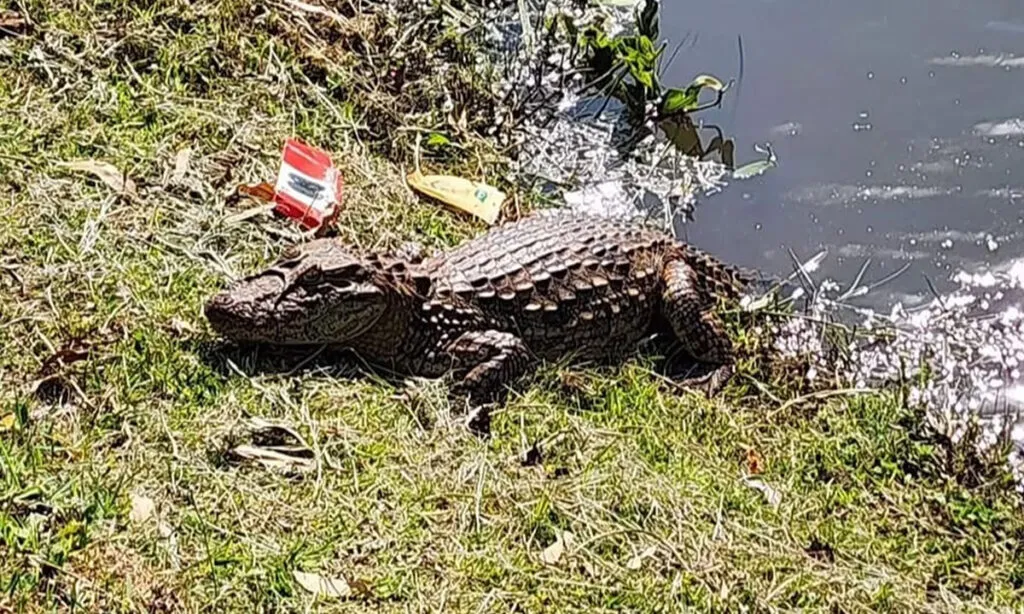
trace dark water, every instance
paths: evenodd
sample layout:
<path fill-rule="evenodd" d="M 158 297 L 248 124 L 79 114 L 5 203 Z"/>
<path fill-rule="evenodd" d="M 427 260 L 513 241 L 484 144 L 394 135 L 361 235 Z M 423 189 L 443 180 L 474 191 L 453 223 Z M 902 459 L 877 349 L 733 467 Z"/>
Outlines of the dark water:
<path fill-rule="evenodd" d="M 806 258 L 825 248 L 829 253 L 819 275 L 850 281 L 868 256 L 873 261 L 868 277 L 880 278 L 911 262 L 908 272 L 860 302 L 881 307 L 899 299 L 908 307 L 930 299 L 926 276 L 941 290 L 954 287 L 949 275 L 958 270 L 1024 270 L 1024 4 L 1018 0 L 714 0 L 663 1 L 662 35 L 674 43 L 686 41 L 665 75 L 666 83 L 685 84 L 697 73 L 707 72 L 726 80 L 739 76 L 738 36 L 743 38 L 744 76 L 720 108 L 700 116 L 736 139 L 738 165 L 762 156 L 751 147 L 770 141 L 780 165 L 754 180 L 731 180 L 724 192 L 703 200 L 686 234 L 698 244 L 726 258 L 778 274 L 792 271 L 786 247 Z"/>

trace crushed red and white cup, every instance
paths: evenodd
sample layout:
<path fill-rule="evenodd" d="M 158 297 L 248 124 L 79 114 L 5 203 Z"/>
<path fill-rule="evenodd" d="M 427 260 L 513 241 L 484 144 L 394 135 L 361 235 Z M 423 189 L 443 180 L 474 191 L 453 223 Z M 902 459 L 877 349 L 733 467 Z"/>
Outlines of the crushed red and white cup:
<path fill-rule="evenodd" d="M 288 139 L 283 148 L 280 168 L 274 192 L 275 211 L 297 221 L 307 229 L 318 228 L 335 210 L 340 204 L 342 195 L 343 181 L 341 174 L 333 165 L 330 155 L 319 149 L 308 145 L 296 139 Z"/>

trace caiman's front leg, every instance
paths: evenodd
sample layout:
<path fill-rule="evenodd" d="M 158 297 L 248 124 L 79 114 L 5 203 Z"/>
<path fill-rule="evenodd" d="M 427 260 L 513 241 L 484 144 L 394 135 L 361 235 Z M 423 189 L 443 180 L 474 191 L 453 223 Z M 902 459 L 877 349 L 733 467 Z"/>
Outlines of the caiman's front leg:
<path fill-rule="evenodd" d="M 664 270 L 663 313 L 681 344 L 691 357 L 701 362 L 717 365 L 716 369 L 706 376 L 686 382 L 704 384 L 708 397 L 716 395 L 734 374 L 734 358 L 732 344 L 714 310 L 714 298 L 706 296 L 699 289 L 694 270 L 683 261 L 667 262 Z"/>
<path fill-rule="evenodd" d="M 484 403 L 499 401 L 505 397 L 506 385 L 523 375 L 531 361 L 531 357 L 524 343 L 517 337 L 510 333 L 491 330 L 465 332 L 445 349 L 455 360 L 456 373 L 465 374 L 452 387 L 452 394 L 462 397 L 468 397 L 472 407 Z"/>

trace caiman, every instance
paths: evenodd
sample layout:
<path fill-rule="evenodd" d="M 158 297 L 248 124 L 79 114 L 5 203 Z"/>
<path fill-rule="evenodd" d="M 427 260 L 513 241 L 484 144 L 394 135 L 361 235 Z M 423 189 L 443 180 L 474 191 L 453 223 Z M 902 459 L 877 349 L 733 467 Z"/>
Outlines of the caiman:
<path fill-rule="evenodd" d="M 745 273 L 653 227 L 624 219 L 549 209 L 497 227 L 449 251 L 428 257 L 383 253 L 364 253 L 329 237 L 289 247 L 274 265 L 221 291 L 206 304 L 205 313 L 215 332 L 233 341 L 294 345 L 326 344 L 350 349 L 367 361 L 406 375 L 433 378 L 454 374 L 451 392 L 476 404 L 498 400 L 512 382 L 543 360 L 602 361 L 621 358 L 636 349 L 642 340 L 657 333 L 673 338 L 696 361 L 710 364 L 712 371 L 699 380 L 711 396 L 733 375 L 733 348 L 714 310 L 719 299 L 736 300 L 751 278 Z"/>

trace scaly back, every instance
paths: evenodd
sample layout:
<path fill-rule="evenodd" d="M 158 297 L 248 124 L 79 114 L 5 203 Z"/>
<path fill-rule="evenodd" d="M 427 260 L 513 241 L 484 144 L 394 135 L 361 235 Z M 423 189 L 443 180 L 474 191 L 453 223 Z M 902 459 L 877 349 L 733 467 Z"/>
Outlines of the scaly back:
<path fill-rule="evenodd" d="M 586 214 L 568 210 L 557 209 L 539 211 L 524 219 L 493 228 L 484 234 L 424 263 L 435 279 L 435 292 L 444 295 L 452 294 L 467 298 L 477 295 L 489 298 L 494 294 L 508 298 L 513 295 L 536 294 L 538 280 L 543 295 L 552 277 L 569 280 L 568 286 L 602 285 L 604 278 L 614 283 L 626 277 L 640 288 L 654 287 L 654 278 L 667 258 L 681 258 L 694 269 L 700 288 L 728 299 L 736 299 L 750 278 L 743 272 L 692 246 L 681 243 L 662 231 L 627 219 Z"/>

